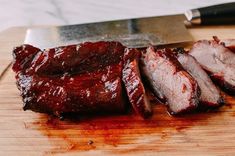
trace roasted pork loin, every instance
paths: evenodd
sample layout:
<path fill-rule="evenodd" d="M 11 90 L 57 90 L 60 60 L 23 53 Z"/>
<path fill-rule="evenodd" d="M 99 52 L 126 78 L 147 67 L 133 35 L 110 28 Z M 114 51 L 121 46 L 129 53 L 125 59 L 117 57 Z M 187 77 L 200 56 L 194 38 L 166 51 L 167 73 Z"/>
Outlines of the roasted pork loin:
<path fill-rule="evenodd" d="M 142 81 L 143 77 L 150 86 L 155 95 L 164 103 L 168 106 L 168 111 L 172 114 L 178 114 L 197 109 L 200 100 L 200 106 L 215 107 L 219 106 L 224 102 L 220 92 L 210 79 L 207 74 L 230 94 L 235 94 L 235 57 L 233 40 L 219 40 L 216 36 L 213 41 L 203 40 L 195 43 L 189 54 L 178 50 L 162 49 L 155 49 L 150 46 L 149 48 L 140 50 L 127 48 L 120 43 L 115 41 L 107 42 L 103 41 L 97 42 L 87 42 L 77 45 L 71 45 L 42 50 L 27 44 L 17 47 L 13 51 L 13 69 L 16 74 L 17 85 L 21 93 L 24 105 L 22 109 L 51 114 L 61 117 L 65 114 L 89 115 L 108 113 L 125 113 L 129 103 L 137 113 L 144 118 L 150 117 L 153 112 Z"/>
<path fill-rule="evenodd" d="M 208 75 L 202 68 L 195 58 L 192 56 L 188 54 L 183 50 L 177 51 L 177 48 L 176 51 L 176 56 L 178 60 L 186 71 L 196 80 L 200 88 L 201 92 L 200 99 L 200 103 L 202 106 L 209 107 L 215 107 L 219 106 L 223 103 L 223 99 L 221 94 Z"/>
<path fill-rule="evenodd" d="M 141 62 L 141 70 L 148 80 L 153 89 L 155 94 L 162 100 L 166 100 L 169 110 L 170 114 L 177 114 L 181 113 L 195 109 L 198 105 L 198 101 L 200 93 L 200 90 L 197 83 L 193 77 L 184 70 L 170 49 L 155 50 L 153 47 L 149 47 L 146 51 L 142 53 Z"/>
<path fill-rule="evenodd" d="M 200 64 L 209 74 L 212 79 L 213 80 L 219 84 L 227 93 L 231 94 L 235 94 L 235 53 L 234 53 L 229 49 L 224 46 L 225 45 L 217 42 L 219 41 L 214 40 L 208 41 L 210 40 L 201 40 L 195 43 L 190 51 L 190 55 L 194 56 L 196 59 Z"/>
<path fill-rule="evenodd" d="M 123 78 L 122 78 L 125 85 L 126 91 L 129 98 L 129 100 L 136 112 L 140 114 L 142 117 L 146 118 L 152 115 L 152 111 L 150 103 L 145 92 L 145 89 L 141 80 L 141 78 L 139 68 L 139 61 L 140 53 L 138 50 L 134 49 L 126 49 L 124 55 L 123 59 L 124 61 L 123 74 Z"/>
<path fill-rule="evenodd" d="M 123 47 L 119 48 L 120 43 L 112 42 L 100 42 L 93 45 L 90 43 L 85 43 L 81 46 L 77 46 L 78 51 L 77 55 L 73 55 L 70 63 L 68 57 L 76 52 L 67 50 L 71 47 L 47 50 L 43 52 L 36 48 L 29 45 L 25 45 L 15 48 L 13 53 L 15 60 L 13 65 L 13 69 L 16 73 L 17 84 L 22 94 L 24 105 L 24 110 L 30 110 L 53 114 L 59 116 L 68 113 L 86 114 L 103 113 L 124 112 L 125 110 L 124 88 L 122 86 L 122 70 L 123 66 L 121 53 L 123 53 Z M 88 54 L 93 57 L 84 57 L 87 49 L 88 49 L 87 53 L 91 53 L 90 49 L 90 45 L 97 46 L 98 49 L 91 52 L 99 52 L 99 54 Z M 106 60 L 95 62 L 91 65 L 86 63 L 92 60 L 98 60 L 102 58 L 106 58 Z M 112 48 L 108 50 L 106 48 L 102 49 L 103 45 L 105 47 L 119 47 L 111 52 Z M 117 52 L 118 54 L 113 60 L 114 56 L 108 56 Z M 85 67 L 86 64 L 88 71 L 84 71 Z M 57 51 L 58 56 L 55 55 L 54 51 Z M 79 58 L 77 63 L 75 58 Z M 58 57 L 61 59 L 57 62 Z M 83 50 L 79 50 L 79 48 L 83 48 Z M 82 56 L 83 60 L 79 60 Z M 41 62 L 38 60 L 45 60 Z M 78 65 L 81 64 L 82 68 Z M 97 55 L 98 58 L 94 57 Z"/>
<path fill-rule="evenodd" d="M 78 45 L 72 45 L 63 47 L 59 47 L 41 51 L 41 50 L 30 45 L 23 45 L 14 49 L 13 53 L 14 59 L 13 69 L 16 73 L 17 84 L 22 94 L 24 105 L 24 110 L 30 110 L 52 114 L 59 116 L 69 113 L 79 114 L 109 113 L 124 112 L 126 109 L 126 105 L 127 101 L 125 93 L 127 93 L 129 100 L 136 112 L 145 118 L 150 116 L 152 113 L 151 107 L 147 98 L 144 87 L 141 81 L 138 64 L 140 53 L 135 49 L 126 49 L 124 54 L 125 47 L 118 42 L 88 42 Z M 124 82 L 126 88 L 122 87 Z"/>
<path fill-rule="evenodd" d="M 22 73 L 18 73 L 17 78 L 18 80 L 17 84 L 21 92 L 23 98 L 24 106 L 24 110 L 32 110 L 38 112 L 53 114 L 57 116 L 61 116 L 67 113 L 90 114 L 99 113 L 99 112 L 108 113 L 124 112 L 125 106 L 125 100 L 123 97 L 123 91 L 121 83 L 121 64 L 115 64 L 117 65 L 107 66 L 103 69 L 90 73 L 85 73 L 77 75 L 65 75 L 57 77 L 44 77 L 36 75 L 31 75 Z"/>

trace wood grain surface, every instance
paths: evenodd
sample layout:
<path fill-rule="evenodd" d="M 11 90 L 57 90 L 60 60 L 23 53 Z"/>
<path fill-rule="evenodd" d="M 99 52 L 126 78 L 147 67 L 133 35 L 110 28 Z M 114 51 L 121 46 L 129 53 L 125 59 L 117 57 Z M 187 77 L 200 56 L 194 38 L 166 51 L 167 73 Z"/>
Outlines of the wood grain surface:
<path fill-rule="evenodd" d="M 22 110 L 22 102 L 15 84 L 14 74 L 9 66 L 12 59 L 11 52 L 12 48 L 17 45 L 22 43 L 25 33 L 26 28 L 14 28 L 6 31 L 0 34 L 0 70 L 1 74 L 0 83 L 0 155 L 83 155 L 136 155 L 171 155 L 169 156 L 178 155 L 231 155 L 235 155 L 235 98 L 225 95 L 227 103 L 219 109 L 208 112 L 194 113 L 177 117 L 173 117 L 169 116 L 164 106 L 151 99 L 154 106 L 154 116 L 148 120 L 144 120 L 132 113 L 124 115 L 112 116 L 103 116 L 92 118 L 86 118 L 74 120 L 67 120 L 61 121 L 46 115 Z M 235 38 L 235 26 L 223 26 L 219 27 L 204 27 L 188 28 L 195 40 L 202 39 L 210 39 L 214 34 L 222 38 Z"/>

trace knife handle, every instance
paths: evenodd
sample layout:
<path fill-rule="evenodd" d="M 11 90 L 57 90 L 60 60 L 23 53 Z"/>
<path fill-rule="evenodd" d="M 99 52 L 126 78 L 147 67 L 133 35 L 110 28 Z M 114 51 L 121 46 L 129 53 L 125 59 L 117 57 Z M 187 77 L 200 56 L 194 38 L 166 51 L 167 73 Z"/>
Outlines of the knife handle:
<path fill-rule="evenodd" d="M 189 21 L 193 24 L 210 25 L 229 24 L 235 24 L 235 2 L 231 2 L 233 3 L 228 3 L 222 4 L 206 7 L 195 9 L 190 10 L 185 12 L 185 15 L 188 21 Z"/>

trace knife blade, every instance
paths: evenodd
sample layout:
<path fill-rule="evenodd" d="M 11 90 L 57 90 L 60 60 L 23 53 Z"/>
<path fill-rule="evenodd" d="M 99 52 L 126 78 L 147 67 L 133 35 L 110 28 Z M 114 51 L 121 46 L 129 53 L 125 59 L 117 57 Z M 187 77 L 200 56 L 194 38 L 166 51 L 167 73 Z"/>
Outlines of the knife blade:
<path fill-rule="evenodd" d="M 27 44 L 31 44 L 40 48 L 50 48 L 58 46 L 63 46 L 71 44 L 76 44 L 81 43 L 87 41 L 109 41 L 113 40 L 121 42 L 124 45 L 131 48 L 138 48 L 145 47 L 151 44 L 155 46 L 160 45 L 178 43 L 189 42 L 193 40 L 192 37 L 185 27 L 184 22 L 186 19 L 182 13 L 178 15 L 174 15 L 154 17 L 138 18 L 110 21 L 94 23 L 60 26 L 55 26 L 39 28 L 32 28 L 28 29 L 26 35 L 24 43 Z"/>

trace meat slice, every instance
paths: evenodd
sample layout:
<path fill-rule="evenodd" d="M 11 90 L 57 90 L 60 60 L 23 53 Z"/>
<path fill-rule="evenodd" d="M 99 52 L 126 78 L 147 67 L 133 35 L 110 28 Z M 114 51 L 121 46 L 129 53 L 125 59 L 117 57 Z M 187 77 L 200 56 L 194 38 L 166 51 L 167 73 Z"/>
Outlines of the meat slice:
<path fill-rule="evenodd" d="M 235 53 L 234 53 L 223 45 L 214 40 L 211 41 L 207 40 L 200 40 L 194 44 L 190 52 L 191 55 L 194 56 L 204 69 L 210 74 L 211 78 L 221 86 L 227 93 L 231 94 L 235 94 Z"/>
<path fill-rule="evenodd" d="M 216 107 L 222 104 L 223 103 L 223 99 L 220 93 L 220 92 L 213 83 L 207 74 L 202 68 L 195 58 L 192 56 L 188 54 L 183 51 L 183 53 L 177 53 L 177 56 L 178 60 L 186 71 L 196 80 L 201 90 L 200 101 L 201 105 L 208 107 Z"/>
<path fill-rule="evenodd" d="M 130 102 L 136 113 L 137 112 L 139 114 L 144 118 L 146 118 L 152 115 L 152 111 L 150 103 L 145 92 L 145 89 L 141 80 L 138 63 L 139 61 L 140 53 L 138 50 L 134 49 L 125 49 L 124 57 L 123 58 L 124 62 L 124 66 L 122 71 L 123 75 L 122 79 L 125 85 L 126 91 Z"/>
<path fill-rule="evenodd" d="M 159 50 L 155 51 L 154 47 L 148 47 L 146 52 L 142 54 L 141 61 L 141 69 L 143 73 L 147 78 L 155 93 L 160 99 L 165 99 L 168 105 L 169 111 L 172 114 L 177 114 L 181 113 L 195 109 L 198 105 L 198 101 L 200 93 L 200 90 L 197 83 L 193 77 L 184 70 L 173 54 L 171 50 L 167 49 Z"/>
<path fill-rule="evenodd" d="M 62 74 L 66 72 L 80 73 L 93 71 L 106 66 L 107 65 L 114 64 L 120 62 L 122 59 L 124 48 L 121 43 L 117 42 L 107 42 L 101 41 L 99 42 L 86 42 L 82 44 L 76 45 L 72 45 L 44 50 L 38 53 L 37 54 L 32 62 L 30 70 L 32 73 L 36 73 L 42 75 L 49 75 Z"/>
<path fill-rule="evenodd" d="M 123 91 L 121 81 L 121 76 L 122 64 L 117 64 L 115 65 L 107 66 L 103 69 L 90 73 L 86 73 L 78 75 L 65 75 L 58 77 L 44 77 L 36 75 L 30 75 L 22 73 L 18 73 L 18 78 L 17 83 L 22 95 L 24 104 L 24 110 L 32 110 L 37 112 L 41 112 L 51 114 L 58 116 L 68 113 L 74 113 L 80 115 L 89 114 L 116 113 L 125 112 L 125 100 L 123 96 Z"/>

